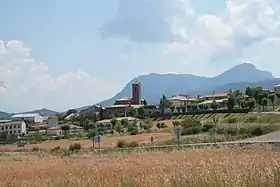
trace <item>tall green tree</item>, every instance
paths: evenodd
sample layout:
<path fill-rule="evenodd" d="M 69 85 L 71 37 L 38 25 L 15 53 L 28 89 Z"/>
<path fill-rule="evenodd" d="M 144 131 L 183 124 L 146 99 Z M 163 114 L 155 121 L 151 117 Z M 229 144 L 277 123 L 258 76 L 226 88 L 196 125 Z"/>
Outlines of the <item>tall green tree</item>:
<path fill-rule="evenodd" d="M 273 107 L 273 111 L 275 108 L 275 102 L 277 97 L 275 93 L 270 93 L 272 94 L 269 94 L 268 98 L 270 101 Z"/>
<path fill-rule="evenodd" d="M 266 98 L 263 98 L 261 104 L 263 108 L 263 111 L 265 111 L 267 104 L 268 106 L 268 100 L 269 102 L 268 98 L 264 97 Z"/>
<path fill-rule="evenodd" d="M 115 127 L 118 121 L 116 118 L 114 118 L 109 122 L 112 124 L 112 128 L 115 129 Z"/>
<path fill-rule="evenodd" d="M 229 111 L 231 112 L 234 108 L 235 104 L 235 99 L 233 94 L 231 94 L 228 98 L 227 106 Z"/>
<path fill-rule="evenodd" d="M 69 125 L 68 125 L 65 125 L 61 126 L 61 129 L 64 133 L 65 135 L 68 131 L 69 133 L 70 127 Z"/>
<path fill-rule="evenodd" d="M 171 108 L 169 107 L 173 104 L 165 97 L 167 96 L 163 95 L 160 101 L 159 107 L 161 111 L 162 114 L 164 114 L 164 110 L 168 108 Z"/>
<path fill-rule="evenodd" d="M 143 117 L 145 112 L 144 107 L 139 107 L 137 110 L 137 111 L 139 115 L 139 116 Z"/>
<path fill-rule="evenodd" d="M 248 98 L 248 101 L 247 99 L 246 104 L 250 112 L 251 110 L 251 113 L 254 109 L 256 104 L 256 100 L 253 98 Z"/>

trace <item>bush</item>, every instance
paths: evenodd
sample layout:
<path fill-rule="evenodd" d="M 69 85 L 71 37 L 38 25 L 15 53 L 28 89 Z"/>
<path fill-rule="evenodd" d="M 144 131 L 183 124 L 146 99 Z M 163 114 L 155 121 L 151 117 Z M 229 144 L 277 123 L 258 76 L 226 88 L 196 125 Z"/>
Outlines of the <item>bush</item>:
<path fill-rule="evenodd" d="M 55 147 L 51 150 L 53 151 L 60 150 L 60 146 L 56 146 L 58 147 Z"/>
<path fill-rule="evenodd" d="M 73 143 L 75 144 L 71 144 L 69 147 L 69 151 L 79 151 L 82 147 L 80 143 Z"/>
<path fill-rule="evenodd" d="M 138 147 L 139 145 L 137 142 L 133 141 L 129 143 L 128 142 L 127 147 Z"/>
<path fill-rule="evenodd" d="M 144 124 L 146 125 L 143 125 L 144 130 L 148 130 L 148 129 L 152 128 L 152 125 L 148 124 Z"/>
<path fill-rule="evenodd" d="M 39 151 L 41 149 L 37 147 L 32 147 L 32 151 Z"/>
<path fill-rule="evenodd" d="M 250 123 L 256 122 L 257 121 L 257 117 L 255 116 L 249 116 L 245 121 L 245 122 Z"/>
<path fill-rule="evenodd" d="M 201 126 L 194 126 L 192 127 L 184 128 L 182 132 L 183 137 L 185 135 L 192 135 L 197 134 L 201 132 L 202 128 Z"/>
<path fill-rule="evenodd" d="M 183 128 L 195 127 L 198 126 L 196 127 L 201 127 L 202 125 L 199 120 L 192 118 L 188 119 L 185 119 L 185 120 L 181 122 L 181 124 Z"/>
<path fill-rule="evenodd" d="M 232 124 L 230 123 L 238 123 L 238 119 L 236 118 L 228 118 L 227 122 L 228 120 L 228 123 Z"/>
<path fill-rule="evenodd" d="M 174 121 L 172 122 L 174 127 L 180 126 L 181 124 L 182 123 L 178 121 Z"/>
<path fill-rule="evenodd" d="M 126 146 L 126 141 L 124 140 L 118 140 L 117 143 L 116 147 L 119 148 L 125 148 Z"/>
<path fill-rule="evenodd" d="M 216 125 L 212 122 L 208 122 L 204 124 L 203 123 L 202 131 L 205 132 L 209 132 L 209 130 L 214 128 L 215 126 Z"/>
<path fill-rule="evenodd" d="M 131 131 L 130 134 L 131 135 L 137 135 L 139 133 L 138 129 L 134 127 Z"/>
<path fill-rule="evenodd" d="M 96 130 L 91 130 L 93 129 L 89 130 L 88 134 L 87 135 L 88 138 L 91 138 L 97 135 L 98 134 Z"/>

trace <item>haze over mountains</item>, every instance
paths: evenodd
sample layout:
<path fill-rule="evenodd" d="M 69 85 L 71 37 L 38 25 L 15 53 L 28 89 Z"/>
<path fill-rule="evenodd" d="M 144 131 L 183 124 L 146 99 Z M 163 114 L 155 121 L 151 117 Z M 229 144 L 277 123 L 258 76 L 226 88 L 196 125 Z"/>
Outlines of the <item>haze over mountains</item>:
<path fill-rule="evenodd" d="M 99 102 L 102 106 L 111 105 L 118 99 L 123 97 L 127 97 L 131 96 L 131 84 L 139 80 L 142 84 L 142 97 L 146 99 L 148 103 L 155 104 L 159 102 L 160 97 L 164 94 L 168 96 L 180 94 L 186 94 L 191 95 L 195 97 L 199 94 L 200 95 L 208 93 L 216 92 L 227 91 L 230 89 L 235 89 L 244 90 L 248 86 L 261 86 L 268 89 L 272 89 L 276 84 L 280 84 L 280 79 L 273 77 L 272 73 L 267 71 L 263 71 L 258 69 L 253 65 L 248 63 L 244 63 L 236 66 L 228 70 L 217 76 L 213 77 L 209 77 L 197 76 L 189 74 L 161 74 L 153 73 L 146 75 L 142 75 L 137 77 L 132 80 L 118 93 L 110 99 Z M 58 112 L 46 109 L 36 110 L 37 111 L 25 112 L 26 113 L 39 113 L 44 116 L 47 115 L 54 115 Z M 77 109 L 79 111 L 87 108 L 93 105 L 95 103 L 89 103 L 89 106 L 82 107 Z M 0 112 L 0 117 L 11 115 L 4 112 Z"/>

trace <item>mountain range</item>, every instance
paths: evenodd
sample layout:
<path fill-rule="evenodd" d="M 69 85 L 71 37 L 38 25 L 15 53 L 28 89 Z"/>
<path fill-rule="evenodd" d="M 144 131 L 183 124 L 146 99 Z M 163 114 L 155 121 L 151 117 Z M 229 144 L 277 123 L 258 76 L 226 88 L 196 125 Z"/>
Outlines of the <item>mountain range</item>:
<path fill-rule="evenodd" d="M 167 96 L 182 94 L 186 94 L 195 97 L 208 93 L 224 91 L 228 91 L 231 89 L 237 89 L 244 90 L 248 86 L 255 86 L 257 85 L 262 86 L 265 88 L 272 89 L 274 85 L 279 84 L 280 80 L 274 77 L 271 72 L 265 71 L 258 69 L 252 64 L 247 63 L 243 63 L 232 68 L 215 77 L 207 77 L 197 76 L 189 74 L 161 74 L 153 73 L 146 75 L 142 75 L 133 79 L 118 93 L 113 97 L 107 100 L 97 103 L 104 106 L 108 105 L 113 104 L 115 100 L 120 98 L 125 97 L 131 96 L 131 84 L 137 81 L 141 82 L 142 86 L 142 97 L 148 101 L 148 103 L 155 104 L 159 102 L 160 97 L 164 94 Z"/>
<path fill-rule="evenodd" d="M 243 63 L 232 68 L 226 71 L 221 74 L 214 77 L 207 77 L 199 76 L 188 74 L 161 74 L 153 73 L 139 76 L 130 81 L 124 88 L 113 97 L 95 104 L 97 104 L 104 106 L 113 104 L 115 100 L 124 97 L 130 97 L 132 93 L 131 88 L 132 83 L 137 81 L 141 82 L 142 88 L 142 98 L 146 99 L 148 103 L 153 104 L 158 104 L 160 97 L 164 94 L 167 96 L 182 94 L 190 95 L 194 97 L 205 94 L 210 93 L 214 91 L 219 92 L 228 91 L 231 89 L 236 90 L 234 89 L 244 90 L 249 86 L 261 86 L 267 89 L 273 89 L 273 86 L 280 84 L 280 79 L 273 76 L 271 72 L 261 70 L 257 68 L 252 64 L 247 63 Z M 42 109 L 40 110 L 30 111 L 24 113 L 38 113 L 44 116 L 52 115 L 56 115 L 58 112 L 46 109 Z M 10 113 L 0 112 L 0 118 L 12 116 Z M 94 105 L 84 106 L 75 110 L 80 111 L 89 108 Z"/>

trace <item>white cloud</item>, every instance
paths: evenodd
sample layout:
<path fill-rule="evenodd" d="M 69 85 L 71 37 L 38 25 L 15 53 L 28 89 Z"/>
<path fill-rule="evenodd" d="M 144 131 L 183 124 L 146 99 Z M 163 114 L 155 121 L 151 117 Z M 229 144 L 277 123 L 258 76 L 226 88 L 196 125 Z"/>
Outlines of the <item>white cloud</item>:
<path fill-rule="evenodd" d="M 29 48 L 25 47 L 23 43 L 19 41 L 9 41 L 6 46 L 3 41 L 0 40 L 0 80 L 5 82 L 6 89 L 2 88 L 0 90 L 0 105 L 2 110 L 7 110 L 12 112 L 19 111 L 23 111 L 45 107 L 57 110 L 63 110 L 69 108 L 92 104 L 111 95 L 113 90 L 101 81 L 97 80 L 85 72 L 81 68 L 74 72 L 68 72 L 59 76 L 53 76 L 48 67 L 43 62 L 39 62 L 30 55 L 31 50 Z"/>
<path fill-rule="evenodd" d="M 210 63 L 218 64 L 220 63 L 228 67 L 240 63 L 241 60 L 246 61 L 252 59 L 259 59 L 256 61 L 251 61 L 260 67 L 264 67 L 266 65 L 280 68 L 280 64 L 270 61 L 266 61 L 263 57 L 270 53 L 264 41 L 268 40 L 271 38 L 276 38 L 280 36 L 280 2 L 276 0 L 228 0 L 227 5 L 223 12 L 217 15 L 211 14 L 196 14 L 194 24 L 188 26 L 185 30 L 179 29 L 175 32 L 172 28 L 174 34 L 178 34 L 182 38 L 182 42 L 175 42 L 171 44 L 168 44 L 164 51 L 175 52 L 181 51 L 186 53 L 186 60 L 195 62 L 201 65 L 210 65 Z M 279 45 L 273 45 L 280 51 Z M 259 46 L 257 51 L 253 51 L 256 47 L 252 46 Z M 277 55 L 273 57 L 279 59 Z M 246 54 L 248 50 L 250 53 Z M 274 69 L 274 75 L 276 72 Z"/>

